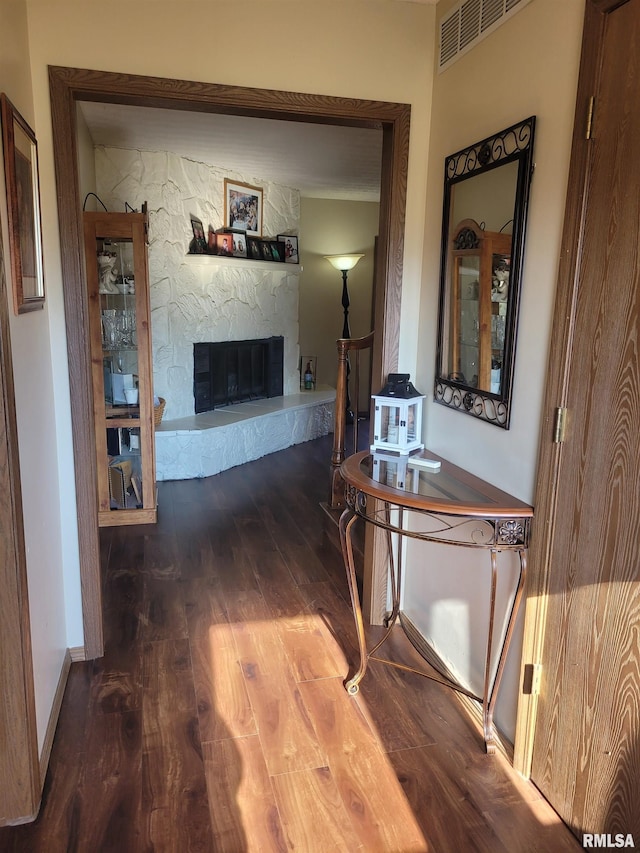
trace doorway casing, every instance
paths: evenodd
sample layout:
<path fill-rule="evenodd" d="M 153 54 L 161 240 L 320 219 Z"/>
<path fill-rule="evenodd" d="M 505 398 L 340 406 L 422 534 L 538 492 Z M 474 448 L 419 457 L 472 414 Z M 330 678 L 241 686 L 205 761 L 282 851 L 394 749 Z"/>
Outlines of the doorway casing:
<path fill-rule="evenodd" d="M 85 656 L 88 660 L 103 655 L 102 613 L 99 540 L 97 520 L 96 471 L 88 332 L 88 309 L 84 273 L 80 192 L 77 159 L 76 108 L 77 101 L 111 102 L 139 106 L 379 129 L 383 135 L 379 231 L 376 266 L 379 273 L 373 322 L 377 333 L 373 353 L 372 384 L 381 384 L 387 373 L 397 370 L 410 118 L 410 105 L 404 104 L 222 85 L 54 66 L 49 67 L 55 166 L 70 385 L 74 390 L 71 401 Z M 364 585 L 365 609 L 372 622 L 381 621 L 386 605 L 386 570 L 381 539 L 374 538 L 367 550 Z"/>

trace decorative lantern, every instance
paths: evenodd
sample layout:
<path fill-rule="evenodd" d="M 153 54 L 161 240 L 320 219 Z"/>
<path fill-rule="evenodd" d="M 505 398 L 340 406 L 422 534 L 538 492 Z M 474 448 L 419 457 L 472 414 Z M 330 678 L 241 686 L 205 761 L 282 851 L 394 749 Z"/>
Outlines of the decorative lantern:
<path fill-rule="evenodd" d="M 374 402 L 374 441 L 370 449 L 376 451 L 394 452 L 402 455 L 406 455 L 423 449 L 424 445 L 421 440 L 422 428 L 422 402 L 426 397 L 420 394 L 409 380 L 409 374 L 389 374 L 386 384 L 379 394 L 371 396 Z"/>

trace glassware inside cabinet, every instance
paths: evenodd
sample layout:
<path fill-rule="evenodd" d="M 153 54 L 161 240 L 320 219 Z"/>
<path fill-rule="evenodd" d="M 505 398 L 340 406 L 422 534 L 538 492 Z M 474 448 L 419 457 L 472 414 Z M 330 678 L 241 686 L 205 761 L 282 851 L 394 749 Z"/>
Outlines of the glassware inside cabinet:
<path fill-rule="evenodd" d="M 135 283 L 133 272 L 133 245 L 131 240 L 104 240 L 97 253 L 99 277 L 99 294 L 101 314 L 101 325 L 105 398 L 107 417 L 139 417 L 138 396 L 138 352 Z"/>

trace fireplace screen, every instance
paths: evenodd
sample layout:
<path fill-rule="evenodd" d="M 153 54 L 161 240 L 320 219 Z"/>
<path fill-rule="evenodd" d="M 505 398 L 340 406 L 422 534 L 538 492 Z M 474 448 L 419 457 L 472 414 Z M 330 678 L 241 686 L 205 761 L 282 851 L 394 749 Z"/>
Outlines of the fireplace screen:
<path fill-rule="evenodd" d="M 255 340 L 194 344 L 194 386 L 195 412 L 199 413 L 239 402 L 283 395 L 283 360 L 284 338 L 280 336 Z"/>

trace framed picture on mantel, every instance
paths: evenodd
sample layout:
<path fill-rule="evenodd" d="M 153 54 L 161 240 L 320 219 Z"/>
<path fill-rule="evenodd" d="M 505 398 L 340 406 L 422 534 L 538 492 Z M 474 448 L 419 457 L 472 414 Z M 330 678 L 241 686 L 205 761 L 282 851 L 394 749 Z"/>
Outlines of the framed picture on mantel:
<path fill-rule="evenodd" d="M 288 263 L 299 264 L 298 245 L 298 240 L 297 236 L 289 235 L 278 235 L 278 240 L 284 244 L 284 261 Z"/>
<path fill-rule="evenodd" d="M 247 257 L 248 257 L 254 260 L 262 260 L 261 242 L 258 238 L 248 237 L 247 240 Z"/>

